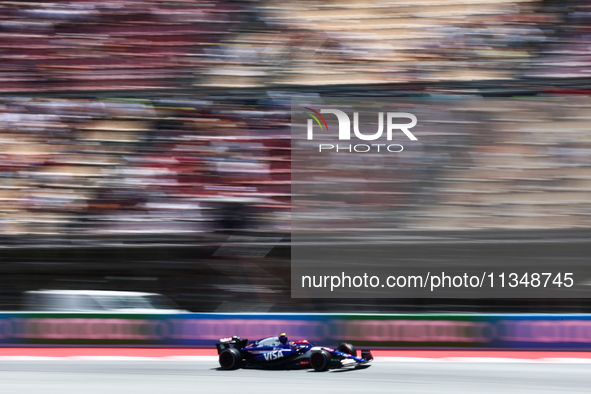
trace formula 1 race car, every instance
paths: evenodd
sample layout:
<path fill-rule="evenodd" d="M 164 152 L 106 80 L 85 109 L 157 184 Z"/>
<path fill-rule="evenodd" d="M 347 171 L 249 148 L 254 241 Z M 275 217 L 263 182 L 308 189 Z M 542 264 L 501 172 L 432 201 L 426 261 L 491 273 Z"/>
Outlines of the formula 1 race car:
<path fill-rule="evenodd" d="M 307 369 L 312 368 L 317 371 L 347 367 L 352 368 L 364 368 L 369 367 L 373 357 L 370 350 L 361 351 L 361 357 L 357 357 L 357 352 L 354 346 L 348 343 L 343 343 L 335 349 L 317 346 L 305 340 L 289 342 L 284 333 L 277 337 L 269 337 L 249 343 L 247 339 L 242 339 L 237 336 L 221 339 L 216 345 L 219 356 L 219 362 L 222 369 L 229 370 L 241 368 L 286 369 Z"/>

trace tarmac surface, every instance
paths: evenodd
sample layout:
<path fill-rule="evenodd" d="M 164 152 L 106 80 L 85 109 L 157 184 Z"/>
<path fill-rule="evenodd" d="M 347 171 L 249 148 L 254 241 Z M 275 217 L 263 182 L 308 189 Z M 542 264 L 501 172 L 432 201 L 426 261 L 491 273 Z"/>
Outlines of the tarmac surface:
<path fill-rule="evenodd" d="M 306 370 L 284 371 L 247 370 L 225 371 L 219 370 L 217 361 L 213 358 L 206 361 L 183 361 L 138 359 L 97 361 L 91 360 L 12 360 L 0 361 L 0 393 L 84 394 L 107 393 L 140 393 L 144 394 L 161 393 L 264 393 L 268 392 L 297 393 L 319 392 L 324 393 L 501 393 L 588 393 L 591 389 L 591 363 L 585 360 L 565 362 L 553 362 L 499 359 L 487 361 L 483 359 L 477 362 L 420 360 L 401 362 L 376 360 L 370 368 L 357 370 L 337 370 L 325 372 L 317 372 Z"/>

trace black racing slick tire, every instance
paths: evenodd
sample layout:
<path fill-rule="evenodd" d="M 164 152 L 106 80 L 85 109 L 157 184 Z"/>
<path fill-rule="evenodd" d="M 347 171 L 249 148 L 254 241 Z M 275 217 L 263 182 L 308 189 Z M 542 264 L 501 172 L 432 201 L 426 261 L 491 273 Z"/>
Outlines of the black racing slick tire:
<path fill-rule="evenodd" d="M 311 354 L 310 359 L 310 364 L 312 368 L 316 371 L 324 371 L 328 369 L 331 358 L 331 355 L 325 350 L 321 350 L 315 352 Z"/>
<path fill-rule="evenodd" d="M 222 369 L 227 370 L 232 370 L 240 368 L 242 361 L 242 356 L 239 350 L 232 348 L 227 348 L 220 353 L 219 358 L 219 363 Z"/>
<path fill-rule="evenodd" d="M 352 344 L 348 343 L 341 343 L 336 350 L 340 352 L 349 354 L 356 357 L 357 355 L 357 351 L 355 347 Z"/>

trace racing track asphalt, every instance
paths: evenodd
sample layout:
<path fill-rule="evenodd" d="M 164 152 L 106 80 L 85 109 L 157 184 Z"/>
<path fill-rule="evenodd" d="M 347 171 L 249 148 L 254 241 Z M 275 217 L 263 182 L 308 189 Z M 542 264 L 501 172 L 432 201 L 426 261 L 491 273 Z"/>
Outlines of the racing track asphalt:
<path fill-rule="evenodd" d="M 376 361 L 370 368 L 361 370 L 318 372 L 304 370 L 292 371 L 272 371 L 250 370 L 225 371 L 217 370 L 217 361 L 170 361 L 152 360 L 106 361 L 72 360 L 28 360 L 24 361 L 0 361 L 0 393 L 87 394 L 109 393 L 142 394 L 169 393 L 174 394 L 197 393 L 339 393 L 501 393 L 589 393 L 591 389 L 591 363 L 560 363 L 550 362 L 497 360 L 493 362 L 412 361 L 404 362 Z"/>

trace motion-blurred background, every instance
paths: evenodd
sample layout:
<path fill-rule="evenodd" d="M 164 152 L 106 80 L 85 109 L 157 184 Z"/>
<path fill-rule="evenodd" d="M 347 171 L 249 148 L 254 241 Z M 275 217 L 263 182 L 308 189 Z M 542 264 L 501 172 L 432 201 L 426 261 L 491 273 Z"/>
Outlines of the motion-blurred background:
<path fill-rule="evenodd" d="M 591 1 L 473 0 L 349 1 L 57 1 L 49 2 L 0 1 L 0 310 L 21 310 L 24 292 L 38 289 L 147 291 L 164 294 L 184 309 L 197 312 L 494 312 L 590 312 L 591 303 L 585 300 L 448 300 L 444 299 L 336 300 L 290 299 L 290 220 L 291 206 L 290 97 L 357 96 L 462 98 L 527 96 L 545 103 L 511 122 L 541 119 L 554 100 L 564 107 L 581 102 L 560 114 L 564 130 L 544 130 L 542 122 L 515 130 L 485 128 L 476 120 L 422 141 L 422 153 L 405 162 L 406 176 L 391 177 L 399 193 L 394 201 L 368 193 L 363 201 L 410 214 L 393 228 L 422 239 L 443 237 L 464 246 L 476 238 L 496 245 L 486 255 L 507 250 L 507 240 L 520 239 L 519 250 L 535 255 L 540 239 L 551 239 L 560 251 L 580 248 L 579 259 L 589 255 L 580 245 L 589 237 L 591 206 L 590 108 L 578 99 L 591 95 Z M 381 225 L 376 221 L 374 236 L 380 236 Z"/>

